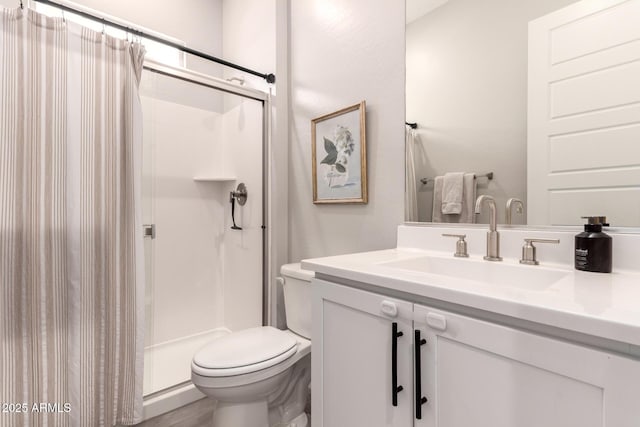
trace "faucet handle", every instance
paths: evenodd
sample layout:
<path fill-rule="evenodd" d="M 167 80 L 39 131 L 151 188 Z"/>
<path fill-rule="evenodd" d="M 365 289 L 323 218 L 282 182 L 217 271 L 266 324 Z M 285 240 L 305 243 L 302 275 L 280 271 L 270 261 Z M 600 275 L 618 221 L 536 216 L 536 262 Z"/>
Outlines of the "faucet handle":
<path fill-rule="evenodd" d="M 557 244 L 561 241 L 558 239 L 546 239 L 524 238 L 525 243 L 522 248 L 522 258 L 519 262 L 522 264 L 533 265 L 540 265 L 536 258 L 536 248 L 532 243 L 550 243 Z"/>
<path fill-rule="evenodd" d="M 465 241 L 466 235 L 464 234 L 448 234 L 444 233 L 446 234 L 442 234 L 442 236 L 447 237 L 455 237 L 459 239 L 456 243 L 456 251 L 454 254 L 455 257 L 469 257 L 467 250 L 467 242 Z"/>

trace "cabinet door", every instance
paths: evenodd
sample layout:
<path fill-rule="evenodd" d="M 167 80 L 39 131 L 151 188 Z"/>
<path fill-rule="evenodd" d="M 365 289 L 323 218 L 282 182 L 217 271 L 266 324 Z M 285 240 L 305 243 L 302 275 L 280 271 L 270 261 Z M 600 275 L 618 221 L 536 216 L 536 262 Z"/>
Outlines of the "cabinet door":
<path fill-rule="evenodd" d="M 461 427 L 478 426 L 505 427 L 636 427 L 640 425 L 640 362 L 578 345 L 422 306 L 414 305 L 416 325 L 428 342 L 421 347 L 422 385 L 428 401 L 422 406 L 423 418 L 416 421 L 415 426 Z"/>
<path fill-rule="evenodd" d="M 314 279 L 312 287 L 313 310 L 312 343 L 312 427 L 408 427 L 413 425 L 412 408 L 412 304 L 372 293 Z M 397 394 L 397 406 L 393 406 L 393 369 L 397 369 L 397 387 L 403 387 Z M 397 342 L 395 366 L 393 352 L 393 341 Z M 394 325 L 400 337 L 393 338 Z"/>

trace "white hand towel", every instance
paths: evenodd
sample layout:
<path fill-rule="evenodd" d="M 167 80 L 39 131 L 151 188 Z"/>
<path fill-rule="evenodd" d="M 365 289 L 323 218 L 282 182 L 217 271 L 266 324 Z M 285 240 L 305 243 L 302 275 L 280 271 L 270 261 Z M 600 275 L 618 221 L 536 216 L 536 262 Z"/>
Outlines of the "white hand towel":
<path fill-rule="evenodd" d="M 435 177 L 434 182 L 434 191 L 432 215 L 432 222 L 447 223 L 476 223 L 476 216 L 474 211 L 477 188 L 477 183 L 474 173 L 465 173 L 463 179 L 463 197 L 461 214 L 443 214 L 441 208 L 442 204 L 444 177 L 440 176 Z"/>
<path fill-rule="evenodd" d="M 462 210 L 463 192 L 463 182 L 464 172 L 455 172 L 453 173 L 446 173 L 444 177 L 442 193 L 442 203 L 441 208 L 443 214 L 461 214 Z"/>
<path fill-rule="evenodd" d="M 462 210 L 458 222 L 463 223 L 476 223 L 475 204 L 477 189 L 477 181 L 474 173 L 465 173 L 463 180 L 463 195 Z"/>
<path fill-rule="evenodd" d="M 436 176 L 434 179 L 433 208 L 432 206 L 432 222 L 443 222 L 443 216 L 441 207 L 442 205 L 442 192 L 444 176 Z"/>

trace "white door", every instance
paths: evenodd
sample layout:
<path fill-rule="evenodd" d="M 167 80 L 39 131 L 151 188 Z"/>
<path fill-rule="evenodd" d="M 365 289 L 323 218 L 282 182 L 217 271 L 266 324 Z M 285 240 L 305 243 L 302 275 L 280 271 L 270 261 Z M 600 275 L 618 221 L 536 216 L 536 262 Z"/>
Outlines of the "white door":
<path fill-rule="evenodd" d="M 312 287 L 313 296 L 312 363 L 312 406 L 313 410 L 312 427 L 412 427 L 412 326 L 412 304 L 371 293 L 314 279 Z M 396 389 L 394 393 L 393 374 L 394 369 L 397 373 Z M 394 395 L 397 396 L 397 406 L 393 406 Z M 394 340 L 398 345 L 394 352 Z M 392 336 L 395 329 L 397 336 Z"/>
<path fill-rule="evenodd" d="M 634 427 L 640 426 L 640 362 L 596 350 L 415 304 L 416 327 L 427 341 L 421 348 L 422 379 L 423 395 L 429 399 L 423 406 L 422 420 L 416 420 L 415 427 L 459 427 L 480 426 L 503 427 Z"/>
<path fill-rule="evenodd" d="M 529 23 L 528 136 L 528 221 L 532 224 L 576 224 L 583 215 L 605 215 L 613 226 L 637 226 L 640 212 L 640 0 L 583 0 Z"/>

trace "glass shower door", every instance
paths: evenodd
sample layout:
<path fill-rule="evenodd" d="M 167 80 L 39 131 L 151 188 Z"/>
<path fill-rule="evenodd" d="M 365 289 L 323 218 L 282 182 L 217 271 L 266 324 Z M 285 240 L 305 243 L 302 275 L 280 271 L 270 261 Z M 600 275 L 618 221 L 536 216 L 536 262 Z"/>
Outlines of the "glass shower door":
<path fill-rule="evenodd" d="M 145 237 L 145 255 L 147 279 L 145 296 L 146 320 L 144 395 L 154 394 L 190 380 L 190 363 L 194 353 L 205 344 L 233 330 L 262 325 L 262 103 L 189 82 L 144 70 L 140 90 L 143 109 L 144 136 L 143 187 L 143 220 L 150 235 L 154 225 L 155 238 Z M 245 206 L 236 207 L 236 221 L 242 230 L 231 230 L 231 215 L 229 193 L 244 181 L 250 193 Z"/>

